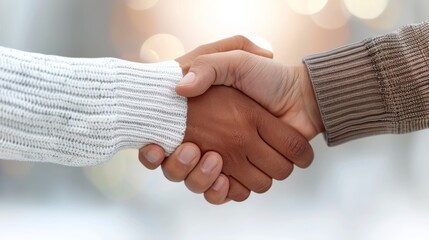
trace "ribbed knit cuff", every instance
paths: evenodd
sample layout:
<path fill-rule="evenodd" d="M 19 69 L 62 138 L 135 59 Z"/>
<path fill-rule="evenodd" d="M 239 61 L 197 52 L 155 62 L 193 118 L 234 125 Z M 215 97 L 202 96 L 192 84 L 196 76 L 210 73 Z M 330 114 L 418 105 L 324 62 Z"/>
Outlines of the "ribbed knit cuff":
<path fill-rule="evenodd" d="M 335 145 L 353 139 L 365 136 L 386 133 L 405 133 L 415 131 L 429 127 L 429 38 L 429 22 L 407 25 L 394 32 L 381 36 L 365 40 L 360 43 L 353 44 L 328 52 L 307 57 L 303 60 L 308 68 L 326 131 L 326 136 L 329 145 Z"/>
<path fill-rule="evenodd" d="M 118 125 L 116 132 L 116 136 L 119 141 L 119 148 L 138 148 L 149 143 L 153 143 L 162 146 L 168 155 L 182 142 L 186 126 L 187 106 L 187 102 L 186 98 L 177 95 L 175 91 L 175 87 L 177 83 L 182 77 L 182 72 L 178 63 L 174 61 L 170 61 L 152 64 L 142 64 L 119 60 L 114 62 L 117 75 L 116 78 L 115 97 L 117 105 L 115 106 L 116 110 Z"/>
<path fill-rule="evenodd" d="M 392 122 L 392 114 L 387 112 L 385 106 L 380 89 L 380 84 L 370 56 L 364 42 L 350 45 L 331 51 L 306 57 L 304 61 L 308 69 L 318 103 L 322 119 L 326 130 L 325 135 L 330 146 L 339 144 L 352 139 L 370 135 L 393 132 L 395 128 Z"/>

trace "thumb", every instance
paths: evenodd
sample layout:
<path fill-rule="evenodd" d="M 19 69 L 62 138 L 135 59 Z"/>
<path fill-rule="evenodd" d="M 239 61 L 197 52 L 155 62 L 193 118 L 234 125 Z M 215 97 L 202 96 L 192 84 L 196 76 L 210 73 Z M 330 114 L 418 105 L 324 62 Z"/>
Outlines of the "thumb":
<path fill-rule="evenodd" d="M 198 96 L 206 92 L 211 85 L 222 85 L 229 86 L 234 85 L 236 78 L 236 71 L 240 70 L 238 67 L 245 59 L 249 53 L 243 51 L 237 50 L 228 52 L 210 54 L 201 56 L 195 59 L 191 66 L 189 71 L 176 86 L 176 92 L 180 95 L 186 97 L 193 97 Z"/>
<path fill-rule="evenodd" d="M 198 56 L 220 52 L 226 52 L 236 50 L 241 50 L 264 57 L 272 59 L 273 57 L 273 53 L 258 46 L 245 37 L 238 35 L 233 37 L 228 38 L 211 43 L 200 46 L 188 53 L 176 59 L 175 59 L 181 67 L 184 74 L 188 72 L 191 64 Z"/>

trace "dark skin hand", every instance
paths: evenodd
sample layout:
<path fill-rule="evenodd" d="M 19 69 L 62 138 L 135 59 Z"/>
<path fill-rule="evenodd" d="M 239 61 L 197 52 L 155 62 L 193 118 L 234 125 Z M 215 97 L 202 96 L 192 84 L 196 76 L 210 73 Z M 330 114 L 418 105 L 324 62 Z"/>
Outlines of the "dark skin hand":
<path fill-rule="evenodd" d="M 232 145 L 233 153 L 239 156 L 235 158 L 226 150 L 228 146 L 225 143 L 220 150 L 221 154 L 217 153 L 218 149 L 214 147 L 208 147 L 201 135 L 197 144 L 206 147 L 202 154 L 199 148 L 196 144 L 191 142 L 185 137 L 184 142 L 168 157 L 164 159 L 165 153 L 161 147 L 153 144 L 148 145 L 140 149 L 139 154 L 139 159 L 142 164 L 149 169 L 155 169 L 161 165 L 164 175 L 171 181 L 177 182 L 184 181 L 188 189 L 196 193 L 204 193 L 204 197 L 209 203 L 216 204 L 222 204 L 232 199 L 237 201 L 241 201 L 247 198 L 250 193 L 249 189 L 253 189 L 257 192 L 262 192 L 269 188 L 271 182 L 271 178 L 282 179 L 288 175 L 288 169 L 283 169 L 276 174 L 272 175 L 275 171 L 270 169 L 269 163 L 273 157 L 271 157 L 272 150 L 267 150 L 266 145 L 255 145 L 252 151 L 257 153 L 262 156 L 256 157 L 252 157 L 245 165 L 245 170 L 249 170 L 249 174 L 254 172 L 263 177 L 257 180 L 252 180 L 253 176 L 246 174 L 243 167 L 239 166 L 237 159 L 242 159 L 247 158 L 246 151 L 241 148 L 235 151 Z M 189 68 L 196 58 L 203 55 L 219 52 L 227 52 L 235 50 L 241 50 L 267 58 L 272 58 L 273 56 L 271 52 L 260 48 L 244 37 L 240 36 L 236 36 L 201 46 L 183 56 L 175 59 L 180 65 L 184 74 L 188 72 Z M 307 157 L 306 158 L 294 163 L 299 166 L 308 165 L 311 161 L 308 157 L 313 155 L 312 150 L 306 141 L 307 148 L 302 155 Z M 295 147 L 289 149 L 286 143 L 285 146 L 279 146 L 286 151 L 294 151 Z M 267 173 L 258 169 L 251 161 L 255 161 L 262 169 L 266 169 Z M 222 161 L 224 156 L 229 157 L 228 161 Z M 223 136 L 218 139 L 230 139 L 230 137 Z M 280 159 L 278 152 L 273 159 Z M 225 134 L 230 134 L 232 129 L 228 129 Z M 225 100 L 220 96 L 218 102 Z M 265 150 L 267 152 L 263 154 L 258 152 Z M 228 163 L 230 158 L 233 163 Z M 287 167 L 290 165 L 282 163 Z M 293 157 L 288 160 L 295 160 Z M 201 134 L 206 130 L 201 130 Z M 284 135 L 285 140 L 288 135 Z M 238 169 L 233 170 L 234 166 Z M 240 139 L 239 136 L 234 139 Z M 225 169 L 224 173 L 220 172 Z M 194 138 L 198 136 L 194 134 Z M 205 143 L 204 146 L 200 143 Z M 269 176 L 268 181 L 266 176 Z"/>
<path fill-rule="evenodd" d="M 213 151 L 219 152 L 223 160 L 222 173 L 230 179 L 230 186 L 228 198 L 237 201 L 243 201 L 248 197 L 251 191 L 258 193 L 266 192 L 271 187 L 272 179 L 282 180 L 289 176 L 293 169 L 293 163 L 297 161 L 311 163 L 313 156 L 312 149 L 307 140 L 293 128 L 287 125 L 269 113 L 258 104 L 237 90 L 226 87 L 219 86 L 210 88 L 204 95 L 188 99 L 188 107 L 187 126 L 183 142 L 193 142 L 201 149 L 202 153 Z"/>

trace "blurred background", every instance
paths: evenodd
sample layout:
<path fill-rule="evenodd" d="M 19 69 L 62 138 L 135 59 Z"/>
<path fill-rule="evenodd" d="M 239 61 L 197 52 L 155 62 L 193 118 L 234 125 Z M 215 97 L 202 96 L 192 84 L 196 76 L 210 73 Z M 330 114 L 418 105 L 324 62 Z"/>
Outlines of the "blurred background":
<path fill-rule="evenodd" d="M 0 239 L 146 239 L 157 240 L 230 239 L 263 240 L 348 239 L 429 239 L 429 167 L 427 142 L 429 131 L 422 131 L 406 135 L 369 137 L 329 149 L 321 135 L 312 141 L 316 156 L 312 166 L 305 170 L 298 169 L 284 182 L 275 182 L 270 191 L 262 195 L 253 194 L 246 202 L 214 206 L 205 202 L 202 196 L 187 191 L 183 183 L 171 183 L 164 178 L 160 170 L 150 171 L 141 166 L 137 159 L 137 150 L 128 150 L 117 154 L 114 159 L 102 165 L 88 168 L 74 168 L 55 165 L 0 161 Z M 116 57 L 135 61 L 152 62 L 175 58 L 201 44 L 238 34 L 242 34 L 275 53 L 275 59 L 286 64 L 299 64 L 303 56 L 389 32 L 405 24 L 426 20 L 429 9 L 429 2 L 424 0 L 158 0 L 0 0 L 0 45 L 22 50 L 73 57 Z"/>

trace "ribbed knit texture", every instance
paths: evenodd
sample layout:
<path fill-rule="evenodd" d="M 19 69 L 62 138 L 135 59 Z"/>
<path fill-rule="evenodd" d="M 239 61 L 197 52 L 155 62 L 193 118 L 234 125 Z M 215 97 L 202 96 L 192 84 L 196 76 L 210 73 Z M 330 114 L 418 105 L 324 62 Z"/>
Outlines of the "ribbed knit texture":
<path fill-rule="evenodd" d="M 429 127 L 429 22 L 406 26 L 395 32 L 383 36 L 367 39 L 359 43 L 352 44 L 327 52 L 306 57 L 304 61 L 308 68 L 326 131 L 326 137 L 329 145 L 335 145 L 353 139 L 376 134 L 391 133 L 399 134 L 418 130 Z"/>
<path fill-rule="evenodd" d="M 185 98 L 178 96 L 175 92 L 175 86 L 182 76 L 181 67 L 174 61 L 151 64 L 140 64 L 112 58 L 86 59 L 68 58 L 29 53 L 0 47 L 0 159 L 51 162 L 67 165 L 76 166 L 93 165 L 108 160 L 118 151 L 125 148 L 137 148 L 150 143 L 160 144 L 169 155 L 182 141 L 186 125 L 187 102 Z"/>

